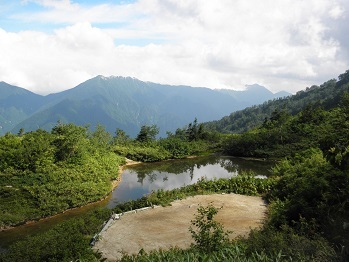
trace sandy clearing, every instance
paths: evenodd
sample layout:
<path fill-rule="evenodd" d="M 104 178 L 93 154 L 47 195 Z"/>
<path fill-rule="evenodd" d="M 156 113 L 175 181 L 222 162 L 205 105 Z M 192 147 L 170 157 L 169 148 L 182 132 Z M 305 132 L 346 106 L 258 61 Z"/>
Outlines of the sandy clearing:
<path fill-rule="evenodd" d="M 266 210 L 266 206 L 263 200 L 259 197 L 248 196 L 233 194 L 215 194 L 213 195 L 202 195 L 174 201 L 171 206 L 163 207 L 157 207 L 130 214 L 125 214 L 120 220 L 116 220 L 109 228 L 109 229 L 101 234 L 101 239 L 95 244 L 94 249 L 102 252 L 103 256 L 108 261 L 114 261 L 121 258 L 122 253 L 135 254 L 142 248 L 147 252 L 158 248 L 167 249 L 171 247 L 188 248 L 192 242 L 192 239 L 188 229 L 199 205 L 207 206 L 210 202 L 216 207 L 223 207 L 216 216 L 216 220 L 223 224 L 225 229 L 232 231 L 231 237 L 233 238 L 239 235 L 246 235 L 253 228 L 259 227 L 265 215 Z"/>

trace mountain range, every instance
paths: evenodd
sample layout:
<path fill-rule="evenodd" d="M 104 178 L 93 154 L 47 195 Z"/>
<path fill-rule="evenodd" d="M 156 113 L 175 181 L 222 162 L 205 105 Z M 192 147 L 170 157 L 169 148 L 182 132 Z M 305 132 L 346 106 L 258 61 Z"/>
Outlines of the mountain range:
<path fill-rule="evenodd" d="M 160 130 L 160 136 L 164 136 L 167 131 L 173 131 L 183 127 L 197 118 L 200 123 L 219 119 L 235 111 L 273 99 L 290 95 L 290 93 L 282 92 L 274 94 L 264 87 L 257 84 L 246 86 L 246 90 L 242 91 L 223 89 L 212 89 L 200 87 L 162 85 L 150 82 L 145 82 L 129 77 L 113 77 L 96 76 L 71 89 L 45 96 L 39 95 L 22 88 L 10 85 L 4 82 L 0 82 L 0 135 L 10 132 L 17 133 L 22 127 L 26 133 L 40 128 L 49 130 L 56 125 L 58 121 L 65 123 L 74 123 L 78 125 L 89 125 L 92 129 L 99 124 L 103 125 L 109 133 L 114 133 L 117 128 L 122 129 L 132 137 L 136 136 L 142 125 L 157 125 Z"/>

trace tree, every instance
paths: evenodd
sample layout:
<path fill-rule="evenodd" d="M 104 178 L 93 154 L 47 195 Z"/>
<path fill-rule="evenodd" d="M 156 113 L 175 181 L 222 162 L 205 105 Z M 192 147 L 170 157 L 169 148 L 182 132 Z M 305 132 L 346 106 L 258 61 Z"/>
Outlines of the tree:
<path fill-rule="evenodd" d="M 196 117 L 193 122 L 194 123 L 189 123 L 187 130 L 187 135 L 188 141 L 198 140 L 199 138 L 200 132 L 203 132 L 203 125 L 198 125 L 198 122 Z"/>
<path fill-rule="evenodd" d="M 175 137 L 180 139 L 183 140 L 187 140 L 186 135 L 186 130 L 179 128 L 177 128 L 175 132 L 175 136 L 174 134 Z"/>
<path fill-rule="evenodd" d="M 23 136 L 25 132 L 24 128 L 20 128 L 20 130 L 18 132 L 18 136 Z"/>
<path fill-rule="evenodd" d="M 127 136 L 126 132 L 121 129 L 117 128 L 115 133 L 114 140 L 114 144 L 126 144 L 130 139 L 128 135 Z"/>
<path fill-rule="evenodd" d="M 337 86 L 340 86 L 349 82 L 349 70 L 346 70 L 346 72 L 342 74 L 341 73 L 338 77 L 339 81 L 337 82 Z"/>
<path fill-rule="evenodd" d="M 349 95 L 346 91 L 341 98 L 340 107 L 332 110 L 330 114 L 329 124 L 326 130 L 325 134 L 320 142 L 320 147 L 327 159 L 333 165 L 343 170 L 349 170 L 349 137 L 348 133 L 349 129 Z"/>
<path fill-rule="evenodd" d="M 107 147 L 110 143 L 112 139 L 111 134 L 106 131 L 104 126 L 98 124 L 95 131 L 92 133 L 91 137 L 91 141 L 94 146 L 100 148 L 106 149 Z"/>
<path fill-rule="evenodd" d="M 18 158 L 19 156 L 18 151 L 21 146 L 21 137 L 19 137 L 15 135 L 10 133 L 6 133 L 4 136 L 0 136 L 0 171 L 3 171 L 9 168 L 17 167 L 18 163 Z"/>
<path fill-rule="evenodd" d="M 144 125 L 143 125 L 138 135 L 137 136 L 136 141 L 143 143 L 147 143 L 155 140 L 159 132 L 159 128 L 155 125 L 150 126 Z"/>
<path fill-rule="evenodd" d="M 88 148 L 87 145 L 88 145 L 87 132 L 87 127 L 77 126 L 71 123 L 72 124 L 59 124 L 52 129 L 52 133 L 54 136 L 53 144 L 56 148 L 55 153 L 55 157 L 56 161 L 78 162 L 81 160 Z"/>
<path fill-rule="evenodd" d="M 54 148 L 51 143 L 52 137 L 50 133 L 41 129 L 36 130 L 36 131 L 24 134 L 21 142 L 21 146 L 17 154 L 18 159 L 17 164 L 19 169 L 24 170 L 28 169 L 31 171 L 36 172 L 38 167 L 43 167 L 53 162 L 54 158 Z"/>
<path fill-rule="evenodd" d="M 197 232 L 190 226 L 189 230 L 192 236 L 195 241 L 195 247 L 205 252 L 213 252 L 218 250 L 226 244 L 229 243 L 229 231 L 225 232 L 223 226 L 218 222 L 212 219 L 218 213 L 218 209 L 211 204 L 206 207 L 201 206 L 197 209 L 198 213 L 195 215 L 195 219 L 191 221 L 191 224 L 197 228 Z"/>
<path fill-rule="evenodd" d="M 290 115 L 288 114 L 286 109 L 284 108 L 281 110 L 275 109 L 272 113 L 270 119 L 271 122 L 275 125 L 279 125 L 284 123 Z"/>

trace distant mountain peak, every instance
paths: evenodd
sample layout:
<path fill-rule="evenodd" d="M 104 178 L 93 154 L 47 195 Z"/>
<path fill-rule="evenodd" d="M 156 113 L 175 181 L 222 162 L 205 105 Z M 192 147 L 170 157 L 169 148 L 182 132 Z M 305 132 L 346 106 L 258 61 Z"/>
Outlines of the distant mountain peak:
<path fill-rule="evenodd" d="M 125 79 L 125 80 L 127 79 L 138 80 L 137 78 L 128 76 L 124 77 L 126 76 L 117 76 L 113 75 L 109 76 L 98 75 L 97 77 L 96 75 L 96 78 L 101 79 L 106 81 L 110 80 L 119 79 Z"/>
<path fill-rule="evenodd" d="M 273 94 L 274 99 L 275 98 L 280 97 L 286 97 L 292 95 L 292 94 L 286 91 L 281 91 L 274 93 L 272 92 L 267 88 L 263 86 L 256 83 L 255 84 L 249 85 L 245 85 L 246 89 L 246 91 L 258 92 L 262 92 L 268 94 Z"/>
<path fill-rule="evenodd" d="M 247 91 L 252 91 L 259 90 L 257 91 L 264 90 L 270 92 L 271 92 L 270 90 L 263 86 L 256 83 L 255 84 L 249 85 L 245 85 Z"/>
<path fill-rule="evenodd" d="M 248 88 L 255 88 L 260 87 L 265 88 L 265 87 L 257 83 L 255 83 L 250 85 L 248 84 L 244 85 Z"/>

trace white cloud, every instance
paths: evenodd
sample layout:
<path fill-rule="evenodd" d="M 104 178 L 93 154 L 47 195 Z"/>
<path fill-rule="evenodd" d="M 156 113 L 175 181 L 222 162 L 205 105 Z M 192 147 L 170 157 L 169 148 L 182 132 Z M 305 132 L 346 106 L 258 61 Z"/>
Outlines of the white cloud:
<path fill-rule="evenodd" d="M 134 3 L 122 5 L 102 4 L 88 6 L 72 1 L 36 0 L 35 2 L 48 8 L 39 12 L 29 12 L 13 15 L 18 19 L 25 21 L 47 23 L 67 23 L 71 26 L 63 26 L 51 34 L 31 31 L 12 33 L 0 29 L 0 79 L 42 93 L 55 92 L 72 87 L 85 80 L 98 74 L 132 76 L 142 80 L 172 84 L 181 84 L 219 88 L 241 88 L 246 84 L 257 83 L 262 84 L 274 91 L 285 90 L 295 92 L 313 84 L 320 84 L 324 81 L 334 77 L 348 69 L 348 46 L 345 44 L 349 4 L 342 0 L 281 0 L 277 2 L 269 0 L 262 1 L 226 0 L 211 1 L 195 0 L 140 0 Z M 146 43 L 133 46 L 127 42 L 138 42 Z M 109 24 L 108 28 L 98 27 L 102 24 Z M 338 33 L 338 28 L 344 31 Z"/>

